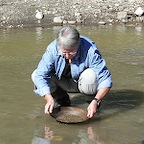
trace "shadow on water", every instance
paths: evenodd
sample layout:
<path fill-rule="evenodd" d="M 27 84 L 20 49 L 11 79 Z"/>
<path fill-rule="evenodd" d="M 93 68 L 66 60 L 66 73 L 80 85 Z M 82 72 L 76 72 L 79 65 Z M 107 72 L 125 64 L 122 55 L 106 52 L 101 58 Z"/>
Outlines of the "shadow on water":
<path fill-rule="evenodd" d="M 116 116 L 117 114 L 122 112 L 123 113 L 130 110 L 135 109 L 141 106 L 142 105 L 144 105 L 144 92 L 140 91 L 132 90 L 111 90 L 107 95 L 102 101 L 102 103 L 100 109 L 97 113 L 97 114 L 94 118 L 90 120 L 90 124 L 93 120 L 95 123 L 95 119 L 107 119 L 109 117 Z M 75 105 L 73 106 L 82 105 L 87 102 L 86 106 L 88 106 L 88 103 L 90 103 L 92 99 L 92 97 L 91 96 L 83 95 L 79 95 L 72 98 L 72 103 Z"/>
<path fill-rule="evenodd" d="M 102 111 L 112 111 L 109 113 L 105 112 L 106 114 L 100 117 L 102 118 L 102 119 L 110 117 L 122 112 L 123 113 L 130 110 L 135 109 L 141 106 L 142 105 L 144 105 L 144 93 L 140 91 L 132 90 L 113 90 L 111 91 L 110 91 L 108 95 L 103 99 L 101 108 L 99 109 Z"/>
<path fill-rule="evenodd" d="M 116 108 L 121 110 L 121 108 L 127 110 L 132 109 L 130 108 L 135 108 L 141 105 L 144 101 L 144 92 L 133 90 L 111 90 L 107 95 L 102 101 L 101 109 L 111 109 Z M 85 95 L 80 94 L 75 96 L 72 98 L 72 102 L 74 105 L 85 104 L 83 103 L 87 102 L 89 103 L 92 99 L 93 97 Z"/>
<path fill-rule="evenodd" d="M 132 108 L 136 108 L 140 106 L 141 106 L 141 105 L 144 101 L 144 92 L 133 90 L 115 90 L 111 91 L 106 97 L 105 96 L 104 103 L 106 103 L 112 107 L 110 108 L 114 108 L 117 107 L 122 108 L 126 110 L 130 110 Z"/>
<path fill-rule="evenodd" d="M 106 132 L 111 130 L 111 133 L 115 132 L 117 128 L 117 124 L 113 124 L 113 120 L 115 116 L 115 119 L 120 114 L 122 114 L 132 110 L 136 110 L 137 108 L 142 107 L 144 106 L 144 93 L 140 91 L 132 90 L 111 90 L 107 96 L 103 99 L 102 105 L 99 112 L 91 119 L 86 122 L 77 124 L 62 124 L 58 122 L 56 122 L 53 118 L 49 117 L 49 119 L 47 122 L 48 117 L 46 115 L 46 119 L 41 118 L 37 118 L 37 120 L 34 133 L 34 137 L 32 141 L 32 144 L 52 144 L 59 143 L 66 144 L 70 143 L 75 144 L 79 143 L 80 144 L 94 144 L 99 142 L 99 144 L 107 144 L 111 143 L 112 144 L 116 142 L 118 140 L 120 140 L 120 136 L 115 134 L 115 139 L 113 139 L 113 141 L 109 138 L 110 136 L 110 132 Z M 88 105 L 87 100 L 88 102 L 91 98 L 88 96 L 79 94 L 71 98 L 73 104 L 82 108 L 86 108 Z M 108 123 L 114 127 L 113 129 L 105 128 L 108 127 L 107 124 Z M 142 136 L 139 141 L 138 139 L 137 141 L 142 142 L 143 138 Z M 129 143 L 126 139 L 125 142 Z M 123 122 L 119 123 L 120 124 Z M 123 141 L 124 142 L 124 138 Z"/>

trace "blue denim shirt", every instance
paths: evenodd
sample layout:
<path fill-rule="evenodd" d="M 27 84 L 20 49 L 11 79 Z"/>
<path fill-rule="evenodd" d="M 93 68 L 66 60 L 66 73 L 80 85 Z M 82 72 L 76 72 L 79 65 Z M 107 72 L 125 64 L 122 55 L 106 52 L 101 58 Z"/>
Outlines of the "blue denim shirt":
<path fill-rule="evenodd" d="M 96 45 L 93 41 L 86 37 L 82 36 L 80 36 L 80 45 L 78 51 L 76 55 L 72 60 L 71 67 L 71 74 L 74 81 L 77 82 L 80 75 L 85 69 L 90 68 L 91 68 L 96 72 L 98 84 L 98 90 L 102 88 L 109 87 L 113 86 L 112 85 L 112 82 L 111 75 L 109 71 L 106 66 L 105 60 L 102 57 Z M 43 96 L 48 93 L 50 93 L 50 88 L 49 84 L 51 77 L 52 74 L 56 75 L 60 80 L 65 66 L 65 59 L 61 52 L 56 40 L 53 40 L 48 46 L 41 60 L 38 65 L 37 69 L 33 72 L 32 79 L 36 87 L 36 89 L 34 91 L 37 95 L 42 96 Z"/>

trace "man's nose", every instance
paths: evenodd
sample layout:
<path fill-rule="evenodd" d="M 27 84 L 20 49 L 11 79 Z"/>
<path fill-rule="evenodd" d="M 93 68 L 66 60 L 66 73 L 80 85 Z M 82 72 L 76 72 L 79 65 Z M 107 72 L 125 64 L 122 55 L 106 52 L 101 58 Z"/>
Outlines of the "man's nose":
<path fill-rule="evenodd" d="M 66 58 L 69 58 L 70 54 L 68 53 L 66 53 L 65 57 L 66 55 Z"/>

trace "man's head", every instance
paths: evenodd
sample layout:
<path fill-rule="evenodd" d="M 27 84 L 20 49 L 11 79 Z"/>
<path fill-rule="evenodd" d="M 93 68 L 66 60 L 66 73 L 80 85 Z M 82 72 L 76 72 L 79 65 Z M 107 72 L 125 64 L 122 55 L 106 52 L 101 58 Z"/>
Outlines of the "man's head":
<path fill-rule="evenodd" d="M 60 29 L 59 33 L 58 31 L 57 40 L 58 44 L 61 48 L 69 50 L 67 49 L 77 49 L 79 46 L 80 39 L 80 35 L 78 31 L 75 27 L 71 26 L 65 26 L 61 29 Z"/>
<path fill-rule="evenodd" d="M 60 48 L 63 55 L 66 55 L 64 56 L 68 59 L 72 59 L 76 54 L 79 46 L 80 40 L 80 35 L 78 31 L 75 27 L 71 26 L 64 26 L 58 33 L 57 38 L 57 42 Z"/>

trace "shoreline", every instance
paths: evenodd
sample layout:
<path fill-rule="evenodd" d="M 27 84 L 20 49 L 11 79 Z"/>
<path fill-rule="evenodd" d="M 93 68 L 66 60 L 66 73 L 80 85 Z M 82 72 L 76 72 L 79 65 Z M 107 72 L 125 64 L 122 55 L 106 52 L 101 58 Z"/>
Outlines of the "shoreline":
<path fill-rule="evenodd" d="M 45 26 L 64 25 L 68 24 L 73 25 L 115 25 L 119 24 L 128 25 L 144 25 L 144 0 L 112 0 L 114 1 L 108 0 L 82 0 L 84 1 L 76 0 L 53 0 L 49 1 L 45 0 L 23 0 L 25 1 L 19 0 L 8 0 L 10 1 L 4 0 L 0 0 L 0 28 L 11 28 L 30 27 Z"/>

